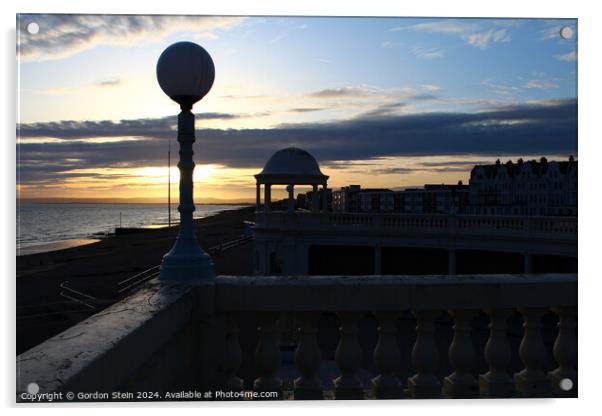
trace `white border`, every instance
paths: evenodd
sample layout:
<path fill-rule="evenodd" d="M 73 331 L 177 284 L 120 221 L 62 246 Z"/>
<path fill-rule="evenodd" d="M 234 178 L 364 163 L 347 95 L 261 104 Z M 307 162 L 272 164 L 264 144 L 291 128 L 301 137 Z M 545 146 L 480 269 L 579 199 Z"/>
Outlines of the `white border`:
<path fill-rule="evenodd" d="M 280 414 L 335 413 L 341 411 L 351 415 L 364 415 L 373 409 L 379 413 L 420 412 L 454 415 L 478 414 L 501 415 L 518 412 L 531 411 L 548 415 L 589 414 L 599 407 L 599 380 L 602 373 L 599 356 L 601 326 L 597 318 L 602 313 L 596 307 L 602 294 L 596 258 L 599 248 L 600 222 L 596 217 L 598 208 L 602 206 L 598 190 L 601 175 L 597 175 L 602 136 L 599 125 L 600 66 L 601 15 L 594 6 L 596 2 L 571 0 L 561 1 L 530 2 L 523 0 L 509 0 L 493 2 L 461 0 L 449 1 L 422 0 L 413 2 L 374 0 L 352 3 L 342 0 L 306 0 L 302 2 L 270 1 L 226 1 L 181 0 L 177 2 L 105 0 L 92 0 L 77 2 L 66 0 L 23 0 L 11 3 L 5 0 L 1 4 L 1 18 L 4 32 L 2 78 L 5 90 L 2 114 L 4 136 L 2 140 L 3 173 L 2 190 L 3 202 L 1 206 L 4 223 L 0 251 L 5 272 L 2 277 L 4 285 L 3 323 L 6 330 L 1 345 L 4 361 L 0 390 L 3 405 L 14 408 L 15 364 L 14 327 L 15 305 L 14 295 L 15 245 L 15 111 L 15 16 L 17 12 L 159 14 L 300 15 L 397 16 L 525 17 L 570 17 L 579 19 L 579 117 L 580 237 L 579 270 L 580 274 L 579 349 L 580 372 L 579 376 L 580 400 L 514 400 L 355 402 L 234 403 L 126 404 L 120 407 L 144 407 L 144 413 L 164 415 L 166 407 L 176 411 L 221 413 L 240 412 L 252 415 L 276 412 Z M 25 405 L 27 414 L 35 408 L 49 414 L 82 414 L 82 405 L 44 405 L 35 407 Z M 117 406 L 99 404 L 84 413 L 98 414 L 115 411 Z"/>

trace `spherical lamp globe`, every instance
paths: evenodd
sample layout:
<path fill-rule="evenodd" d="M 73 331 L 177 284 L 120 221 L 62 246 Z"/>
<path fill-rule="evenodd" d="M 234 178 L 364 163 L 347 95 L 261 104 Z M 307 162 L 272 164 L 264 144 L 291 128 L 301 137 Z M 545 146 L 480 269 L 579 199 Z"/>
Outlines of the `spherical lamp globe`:
<path fill-rule="evenodd" d="M 163 51 L 158 60 L 156 70 L 157 80 L 164 93 L 183 107 L 189 109 L 209 92 L 213 84 L 215 76 L 215 68 L 212 58 L 204 48 L 192 42 L 176 42 Z"/>

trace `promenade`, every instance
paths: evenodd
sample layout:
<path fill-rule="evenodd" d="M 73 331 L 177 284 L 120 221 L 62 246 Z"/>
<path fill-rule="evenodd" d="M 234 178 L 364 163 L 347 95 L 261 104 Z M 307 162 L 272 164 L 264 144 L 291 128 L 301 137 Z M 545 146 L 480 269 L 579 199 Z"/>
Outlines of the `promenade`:
<path fill-rule="evenodd" d="M 114 303 L 117 299 L 118 282 L 159 264 L 163 256 L 169 249 L 177 232 L 177 227 L 172 227 L 119 236 L 112 236 L 96 243 L 58 251 L 35 254 L 17 257 L 16 299 L 17 311 L 17 354 L 22 352 L 71 326 L 101 309 Z M 214 216 L 194 221 L 200 244 L 206 249 L 215 245 L 238 238 L 244 230 L 243 221 L 252 219 L 255 211 L 250 207 L 220 213 Z M 223 256 L 213 256 L 217 273 L 239 275 L 252 273 L 251 244 L 231 249 Z M 59 285 L 67 280 L 74 289 L 98 298 L 97 310 L 87 310 L 59 296 Z"/>

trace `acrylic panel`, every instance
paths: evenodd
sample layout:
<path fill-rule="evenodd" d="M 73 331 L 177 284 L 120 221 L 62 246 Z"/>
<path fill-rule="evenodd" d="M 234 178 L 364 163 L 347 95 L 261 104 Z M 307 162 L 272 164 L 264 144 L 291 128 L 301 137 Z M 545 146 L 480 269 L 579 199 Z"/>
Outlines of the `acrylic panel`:
<path fill-rule="evenodd" d="M 16 384 L 18 402 L 43 402 L 420 399 L 577 397 L 577 221 L 578 203 L 577 92 L 577 19 L 17 14 L 18 113 L 17 134 Z"/>

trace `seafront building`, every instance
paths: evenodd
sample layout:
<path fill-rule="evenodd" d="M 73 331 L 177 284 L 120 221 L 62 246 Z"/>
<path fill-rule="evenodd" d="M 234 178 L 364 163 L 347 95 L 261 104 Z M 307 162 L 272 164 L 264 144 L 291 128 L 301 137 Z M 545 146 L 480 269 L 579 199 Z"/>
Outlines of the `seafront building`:
<path fill-rule="evenodd" d="M 380 189 L 362 189 L 360 185 L 351 185 L 332 191 L 332 211 L 337 212 L 365 212 L 427 214 L 447 214 L 451 213 L 487 216 L 576 216 L 578 199 L 577 162 L 572 157 L 567 161 L 547 161 L 544 157 L 539 161 L 524 161 L 520 159 L 514 164 L 511 160 L 503 165 L 499 160 L 493 165 L 476 165 L 471 172 L 468 186 L 460 181 L 457 185 L 441 184 L 427 184 L 420 188 L 411 188 L 402 190 Z"/>
<path fill-rule="evenodd" d="M 578 188 L 577 174 L 578 170 L 578 162 L 571 156 L 568 161 L 547 161 L 546 157 L 539 160 L 525 161 L 520 159 L 514 164 L 511 160 L 504 164 L 498 160 L 495 164 L 487 165 L 477 165 L 471 171 L 469 188 L 470 198 L 468 213 L 478 215 L 568 216 L 577 216 Z"/>
<path fill-rule="evenodd" d="M 459 213 L 466 213 L 469 195 L 468 187 L 460 182 L 456 185 L 436 184 L 427 184 L 422 188 L 412 188 L 399 191 L 388 189 L 361 188 L 361 185 L 351 185 L 332 191 L 332 211 L 337 212 L 407 213 L 415 214 L 434 213 L 448 214 L 452 212 Z"/>
<path fill-rule="evenodd" d="M 322 275 L 344 273 L 362 275 L 403 274 L 512 273 L 538 273 L 555 270 L 576 271 L 576 217 L 521 215 L 494 216 L 494 211 L 477 215 L 471 212 L 470 197 L 476 193 L 478 201 L 489 203 L 491 199 L 480 199 L 480 191 L 494 186 L 483 185 L 483 172 L 496 171 L 495 177 L 502 181 L 501 168 L 475 167 L 470 185 L 427 185 L 423 188 L 395 192 L 388 189 L 363 189 L 358 185 L 347 186 L 332 192 L 332 207 L 325 198 L 319 199 L 319 185 L 324 194 L 328 191 L 327 176 L 323 175 L 315 158 L 301 149 L 289 148 L 276 152 L 267 162 L 262 172 L 255 176 L 257 180 L 256 223 L 254 229 L 254 269 L 258 275 Z M 271 200 L 271 186 L 285 186 L 289 193 L 285 210 L 274 209 Z M 546 174 L 556 181 L 556 174 L 576 172 L 573 160 L 565 164 L 549 163 Z M 538 169 L 537 184 L 543 183 L 544 172 L 542 166 L 528 164 L 525 168 L 512 170 L 513 174 L 523 175 L 530 170 Z M 314 187 L 309 195 L 294 198 L 294 185 L 310 184 Z M 514 201 L 506 196 L 521 183 L 515 183 L 514 187 L 499 186 L 498 195 L 505 195 L 501 202 Z M 296 204 L 302 200 L 309 209 L 299 209 Z M 261 201 L 261 186 L 265 197 Z"/>

